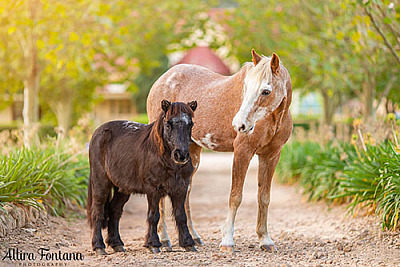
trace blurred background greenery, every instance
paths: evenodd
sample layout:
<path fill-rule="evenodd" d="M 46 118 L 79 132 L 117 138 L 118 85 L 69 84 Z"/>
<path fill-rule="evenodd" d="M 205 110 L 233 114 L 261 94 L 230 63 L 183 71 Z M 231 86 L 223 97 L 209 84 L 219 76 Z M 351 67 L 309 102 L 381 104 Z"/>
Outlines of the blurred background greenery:
<path fill-rule="evenodd" d="M 366 206 L 381 215 L 382 228 L 398 229 L 400 204 L 398 125 L 400 94 L 400 0 L 352 0 L 332 1 L 310 0 L 192 0 L 188 1 L 166 0 L 140 0 L 134 1 L 112 0 L 0 0 L 0 128 L 1 164 L 0 195 L 4 195 L 3 202 L 33 203 L 37 206 L 49 205 L 55 214 L 62 213 L 66 204 L 73 202 L 83 206 L 87 170 L 87 159 L 85 147 L 94 128 L 104 121 L 114 119 L 129 119 L 146 123 L 146 97 L 153 83 L 171 66 L 197 57 L 198 63 L 207 55 L 225 69 L 224 74 L 234 74 L 243 63 L 251 60 L 250 52 L 251 48 L 267 56 L 275 51 L 291 74 L 293 85 L 292 112 L 294 116 L 295 134 L 282 153 L 278 174 L 282 182 L 299 183 L 312 200 L 325 199 L 332 202 L 350 202 L 354 206 Z M 27 177 L 34 189 L 28 194 L 26 181 L 19 176 L 32 171 L 40 176 Z M 81 188 L 68 191 L 62 196 L 62 185 L 71 183 Z M 58 172 L 59 163 L 66 168 L 63 175 Z M 18 190 L 30 201 L 20 200 Z M 18 151 L 25 145 L 34 149 Z M 369 170 L 368 175 L 361 172 L 363 168 Z M 55 175 L 41 175 L 49 172 L 54 171 Z M 62 180 L 56 177 L 67 177 L 68 181 Z"/>

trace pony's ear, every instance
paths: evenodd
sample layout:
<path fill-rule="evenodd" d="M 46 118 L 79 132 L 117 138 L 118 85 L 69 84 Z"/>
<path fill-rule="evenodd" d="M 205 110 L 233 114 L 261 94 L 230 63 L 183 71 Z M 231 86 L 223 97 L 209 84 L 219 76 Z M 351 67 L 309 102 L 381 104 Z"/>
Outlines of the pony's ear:
<path fill-rule="evenodd" d="M 273 74 L 277 74 L 279 71 L 279 56 L 278 58 L 277 54 L 273 53 L 272 56 L 271 61 L 270 65 L 271 63 L 271 69 Z"/>
<path fill-rule="evenodd" d="M 256 53 L 254 49 L 251 50 L 252 56 L 252 60 L 254 64 L 254 66 L 256 66 L 262 58 L 261 56 Z"/>
<path fill-rule="evenodd" d="M 197 107 L 197 101 L 193 101 L 188 103 L 189 107 L 193 110 L 191 111 L 195 111 Z"/>
<path fill-rule="evenodd" d="M 162 100 L 161 103 L 162 110 L 165 112 L 167 112 L 171 104 L 168 100 Z"/>

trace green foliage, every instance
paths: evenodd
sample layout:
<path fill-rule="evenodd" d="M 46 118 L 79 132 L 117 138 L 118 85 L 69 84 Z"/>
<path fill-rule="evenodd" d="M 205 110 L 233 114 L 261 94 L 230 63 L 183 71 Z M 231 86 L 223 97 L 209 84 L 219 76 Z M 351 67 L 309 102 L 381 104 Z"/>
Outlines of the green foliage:
<path fill-rule="evenodd" d="M 36 208 L 45 208 L 55 215 L 64 215 L 66 211 L 65 207 L 83 207 L 86 200 L 86 191 L 89 172 L 87 156 L 81 155 L 70 155 L 58 152 L 54 148 L 42 149 L 27 149 L 11 152 L 8 156 L 0 156 L 0 207 L 10 203 L 18 203 L 32 206 Z"/>
<path fill-rule="evenodd" d="M 281 153 L 281 157 L 279 162 L 276 168 L 276 172 L 278 180 L 283 183 L 292 183 L 296 181 L 300 176 L 302 174 L 303 168 L 308 163 L 309 159 L 309 155 L 316 153 L 321 149 L 319 144 L 314 142 L 308 141 L 303 142 L 297 141 L 293 141 L 283 147 Z"/>
<path fill-rule="evenodd" d="M 301 143 L 297 141 L 293 141 L 285 146 L 282 150 L 281 159 L 277 167 L 278 179 L 282 182 L 292 182 L 295 178 L 310 201 L 321 200 L 338 203 L 349 202 L 348 210 L 356 214 L 360 208 L 364 207 L 378 215 L 382 229 L 399 229 L 400 219 L 400 155 L 391 142 L 387 142 L 376 146 L 367 145 L 367 151 L 360 151 L 353 145 L 344 143 L 334 145 L 330 143 L 323 146 L 309 141 Z"/>

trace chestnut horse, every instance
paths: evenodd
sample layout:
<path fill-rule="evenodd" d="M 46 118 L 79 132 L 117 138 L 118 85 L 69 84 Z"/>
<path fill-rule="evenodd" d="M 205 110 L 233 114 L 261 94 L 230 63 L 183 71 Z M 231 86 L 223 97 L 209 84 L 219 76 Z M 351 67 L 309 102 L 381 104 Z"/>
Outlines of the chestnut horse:
<path fill-rule="evenodd" d="M 159 210 L 160 199 L 168 195 L 172 203 L 174 216 L 179 234 L 179 245 L 189 251 L 196 251 L 195 243 L 189 232 L 184 206 L 192 173 L 194 169 L 190 158 L 189 149 L 191 141 L 192 117 L 197 105 L 196 100 L 187 104 L 178 102 L 172 103 L 164 99 L 157 110 L 159 114 L 157 120 L 149 125 L 126 121 L 110 121 L 97 128 L 92 137 L 89 148 L 90 176 L 88 190 L 87 216 L 92 230 L 92 248 L 97 254 L 106 255 L 101 229 L 107 227 L 108 235 L 106 242 L 116 253 L 125 251 L 119 232 L 119 221 L 125 204 L 129 198 L 130 194 L 146 194 L 148 202 L 148 212 L 147 216 L 148 230 L 145 241 L 145 246 L 155 253 L 160 252 L 161 243 L 157 234 L 157 227 L 160 215 Z"/>
<path fill-rule="evenodd" d="M 234 251 L 234 222 L 238 208 L 241 203 L 244 180 L 250 161 L 256 153 L 259 157 L 258 180 L 258 211 L 256 232 L 258 236 L 261 249 L 268 251 L 275 251 L 275 245 L 268 235 L 267 226 L 267 221 L 271 184 L 276 165 L 279 161 L 281 149 L 290 137 L 293 125 L 289 108 L 291 103 L 292 91 L 291 79 L 287 70 L 280 62 L 278 56 L 274 54 L 270 57 L 260 56 L 252 49 L 252 62 L 245 63 L 238 73 L 231 76 L 223 76 L 199 66 L 183 64 L 174 66 L 159 78 L 152 87 L 147 100 L 147 110 L 150 121 L 154 121 L 157 117 L 157 104 L 163 98 L 168 98 L 174 101 L 187 101 L 193 98 L 199 102 L 199 109 L 192 135 L 193 144 L 189 147 L 195 172 L 199 166 L 200 154 L 202 147 L 216 151 L 226 152 L 230 151 L 234 152 L 231 189 L 229 201 L 229 210 L 227 218 L 222 230 L 222 241 L 220 245 L 221 251 Z M 192 223 L 189 203 L 190 185 L 185 207 L 188 218 L 189 229 L 196 243 L 201 244 L 201 240 L 194 228 Z M 163 200 L 160 204 L 162 220 L 159 225 L 163 245 L 169 246 L 169 239 L 165 228 L 164 205 Z"/>

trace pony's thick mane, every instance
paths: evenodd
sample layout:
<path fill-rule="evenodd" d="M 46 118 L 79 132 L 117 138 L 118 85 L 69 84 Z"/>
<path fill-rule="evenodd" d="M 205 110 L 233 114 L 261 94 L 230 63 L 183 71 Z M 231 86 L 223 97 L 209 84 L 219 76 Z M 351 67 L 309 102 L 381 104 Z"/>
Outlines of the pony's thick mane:
<path fill-rule="evenodd" d="M 167 121 L 174 117 L 179 117 L 183 113 L 185 113 L 192 117 L 194 116 L 193 110 L 187 105 L 181 102 L 175 102 L 171 104 L 171 105 L 167 111 L 167 112 L 161 111 L 158 118 L 153 125 L 150 133 L 150 137 L 158 149 L 159 155 L 161 155 L 165 152 L 163 136 L 164 121 Z"/>

